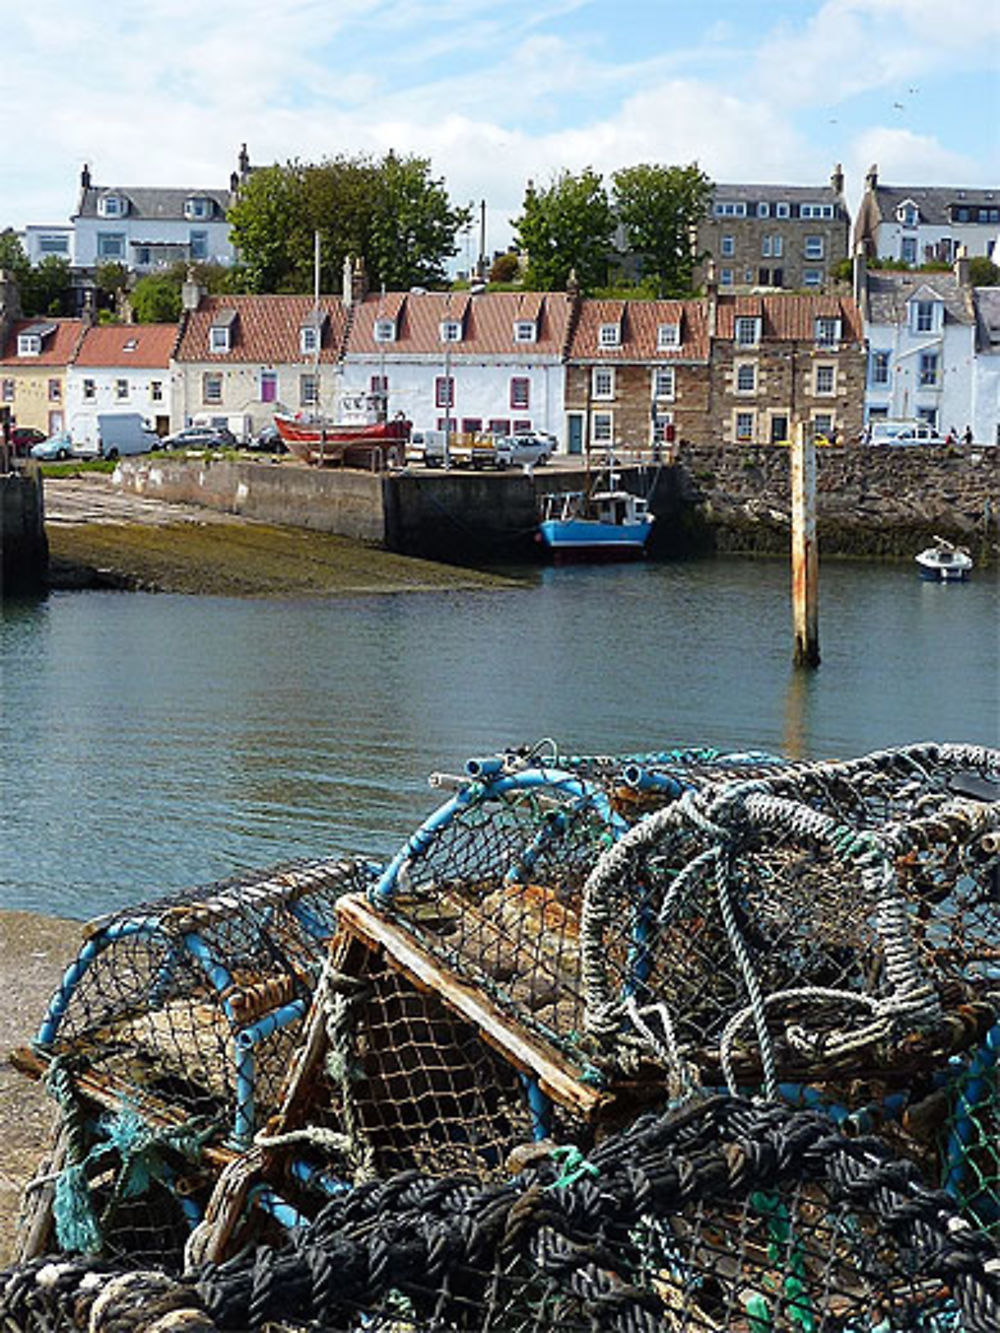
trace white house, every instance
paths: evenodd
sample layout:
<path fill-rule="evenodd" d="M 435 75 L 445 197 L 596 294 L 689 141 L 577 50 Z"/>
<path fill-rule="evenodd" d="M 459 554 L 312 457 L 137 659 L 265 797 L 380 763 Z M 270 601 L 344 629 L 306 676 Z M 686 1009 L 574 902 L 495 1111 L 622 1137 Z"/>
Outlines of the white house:
<path fill-rule="evenodd" d="M 973 423 L 976 355 L 976 323 L 966 258 L 958 259 L 952 272 L 913 272 L 882 270 L 865 272 L 863 260 L 856 260 L 856 277 L 869 352 L 865 407 L 865 422 L 887 417 L 925 420 L 944 434 L 953 429 L 960 434 Z"/>
<path fill-rule="evenodd" d="M 48 258 L 53 257 L 65 260 L 71 264 L 74 262 L 74 229 L 67 225 L 49 225 L 31 224 L 25 227 L 23 234 L 23 244 L 28 259 L 33 266 Z"/>
<path fill-rule="evenodd" d="M 501 434 L 534 429 L 553 433 L 565 448 L 565 356 L 572 300 L 564 293 L 514 292 L 481 293 L 398 292 L 363 297 L 353 306 L 343 360 L 344 392 L 385 390 L 390 414 L 400 411 L 419 429 L 436 428 L 462 432 L 485 431 Z"/>
<path fill-rule="evenodd" d="M 178 335 L 178 324 L 122 325 L 91 326 L 87 329 L 75 354 L 66 371 L 65 405 L 67 426 L 74 439 L 81 442 L 95 437 L 97 415 L 107 413 L 140 413 L 151 427 L 164 434 L 169 430 L 170 360 Z"/>
<path fill-rule="evenodd" d="M 866 185 L 855 226 L 854 249 L 861 243 L 867 257 L 900 261 L 912 267 L 934 261 L 953 262 L 963 246 L 969 256 L 993 257 L 1000 223 L 1000 188 L 903 186 L 888 186 L 879 183 L 877 167 L 872 166 L 866 177 Z"/>
<path fill-rule="evenodd" d="M 975 441 L 1000 447 L 1000 287 L 974 288 L 974 301 L 977 318 L 977 353 L 973 386 L 972 425 Z"/>

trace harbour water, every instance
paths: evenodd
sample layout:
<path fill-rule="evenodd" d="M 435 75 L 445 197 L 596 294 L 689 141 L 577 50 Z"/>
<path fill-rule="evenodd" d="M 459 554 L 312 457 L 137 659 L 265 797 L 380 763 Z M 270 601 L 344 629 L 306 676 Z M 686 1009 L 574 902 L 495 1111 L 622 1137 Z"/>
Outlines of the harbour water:
<path fill-rule="evenodd" d="M 793 670 L 788 566 L 784 561 L 715 560 L 695 563 L 565 568 L 526 572 L 523 585 L 504 591 L 276 601 L 92 592 L 54 594 L 40 603 L 4 604 L 0 621 L 0 908 L 24 908 L 78 918 L 283 860 L 344 854 L 386 858 L 439 800 L 425 782 L 431 770 L 459 771 L 465 758 L 549 736 L 573 753 L 624 753 L 684 744 L 775 750 L 797 757 L 840 757 L 918 739 L 1000 744 L 1000 684 L 997 581 L 985 572 L 961 587 L 920 583 L 913 567 L 824 563 L 820 589 L 821 668 L 812 673 Z"/>

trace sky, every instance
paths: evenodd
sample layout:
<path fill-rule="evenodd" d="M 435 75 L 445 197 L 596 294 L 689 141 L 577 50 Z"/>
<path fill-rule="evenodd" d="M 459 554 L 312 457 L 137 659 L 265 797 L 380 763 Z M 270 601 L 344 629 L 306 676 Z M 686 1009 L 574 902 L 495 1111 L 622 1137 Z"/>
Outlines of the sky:
<path fill-rule="evenodd" d="M 4 39 L 0 92 L 7 113 L 0 141 L 0 227 L 66 223 L 76 208 L 82 164 L 100 186 L 226 187 L 243 142 L 254 165 L 394 151 L 428 158 L 454 204 L 475 203 L 476 228 L 460 240 L 456 264 L 479 253 L 480 201 L 486 200 L 486 251 L 505 248 L 528 181 L 547 186 L 561 170 L 591 167 L 605 175 L 640 162 L 699 165 L 715 182 L 826 184 L 835 163 L 842 162 L 853 215 L 871 163 L 886 184 L 1000 186 L 1000 0 L 502 0 L 72 0 L 0 0 Z"/>

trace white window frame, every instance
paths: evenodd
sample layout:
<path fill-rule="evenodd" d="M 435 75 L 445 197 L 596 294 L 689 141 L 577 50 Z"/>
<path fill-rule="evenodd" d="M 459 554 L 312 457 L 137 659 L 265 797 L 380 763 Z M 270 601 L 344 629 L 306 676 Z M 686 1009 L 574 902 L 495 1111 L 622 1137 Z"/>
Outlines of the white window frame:
<path fill-rule="evenodd" d="M 192 196 L 185 200 L 184 213 L 186 220 L 205 220 L 211 216 L 211 210 L 209 198 L 202 196 Z"/>
<path fill-rule="evenodd" d="M 914 333 L 922 334 L 938 332 L 941 327 L 941 303 L 937 301 L 918 301 L 912 301 L 911 328 Z"/>
<path fill-rule="evenodd" d="M 508 400 L 511 413 L 518 411 L 525 412 L 530 411 L 531 397 L 531 381 L 530 376 L 524 375 L 510 377 Z"/>
<path fill-rule="evenodd" d="M 789 219 L 791 215 L 790 203 L 783 201 L 775 203 L 775 217 L 781 219 Z"/>
<path fill-rule="evenodd" d="M 817 362 L 814 367 L 814 395 L 818 397 L 825 396 L 836 396 L 836 363 L 824 362 Z"/>
<path fill-rule="evenodd" d="M 869 370 L 868 383 L 874 387 L 884 387 L 889 385 L 891 381 L 891 368 L 892 354 L 890 349 L 873 349 L 869 353 Z M 884 374 L 877 373 L 880 367 L 884 370 Z"/>
<path fill-rule="evenodd" d="M 831 440 L 835 429 L 835 418 L 832 412 L 813 413 L 811 420 L 811 426 L 813 438 L 822 435 Z"/>
<path fill-rule="evenodd" d="M 314 407 L 318 405 L 319 399 L 319 376 L 311 371 L 299 375 L 299 407 Z"/>
<path fill-rule="evenodd" d="M 663 350 L 679 346 L 681 342 L 680 335 L 680 325 L 675 323 L 658 324 L 657 335 L 657 350 Z"/>
<path fill-rule="evenodd" d="M 221 372 L 204 372 L 202 379 L 202 401 L 206 404 L 214 404 L 223 402 L 223 377 Z"/>
<path fill-rule="evenodd" d="M 125 260 L 125 233 L 115 232 L 98 232 L 96 239 L 96 252 L 98 260 Z"/>
<path fill-rule="evenodd" d="M 454 343 L 462 341 L 462 326 L 460 320 L 449 319 L 440 321 L 439 332 L 439 338 L 442 343 Z"/>
<path fill-rule="evenodd" d="M 676 392 L 676 375 L 674 366 L 661 366 L 653 368 L 652 377 L 652 394 L 655 401 L 674 401 Z"/>
<path fill-rule="evenodd" d="M 723 257 L 732 257 L 735 253 L 735 237 L 731 234 L 723 234 L 720 238 L 720 255 Z"/>
<path fill-rule="evenodd" d="M 120 195 L 111 194 L 102 197 L 98 200 L 97 211 L 99 217 L 106 218 L 119 218 L 125 215 L 124 200 Z"/>
<path fill-rule="evenodd" d="M 318 328 L 312 325 L 303 325 L 300 329 L 300 352 L 303 356 L 316 354 L 320 347 L 320 332 Z"/>
<path fill-rule="evenodd" d="M 395 342 L 396 337 L 396 324 L 394 320 L 385 318 L 377 318 L 373 324 L 373 341 L 381 343 Z"/>
<path fill-rule="evenodd" d="M 128 378 L 116 378 L 115 383 L 115 401 L 118 402 L 128 401 L 130 394 L 130 388 Z"/>
<path fill-rule="evenodd" d="M 761 318 L 752 316 L 736 316 L 734 323 L 734 342 L 737 346 L 744 347 L 759 346 L 761 338 Z"/>
<path fill-rule="evenodd" d="M 82 399 L 86 402 L 92 402 L 96 400 L 96 383 L 94 379 L 90 378 L 84 378 L 82 382 Z"/>
<path fill-rule="evenodd" d="M 615 368 L 611 366 L 595 366 L 592 370 L 592 383 L 591 390 L 593 399 L 605 401 L 615 399 Z"/>
<path fill-rule="evenodd" d="M 598 347 L 603 348 L 612 348 L 621 346 L 621 328 L 619 323 L 604 323 L 599 326 L 598 335 Z"/>
<path fill-rule="evenodd" d="M 210 327 L 209 349 L 211 354 L 222 354 L 231 352 L 230 326 L 214 325 Z"/>
<path fill-rule="evenodd" d="M 733 285 L 733 268 L 722 268 L 720 271 L 720 286 L 724 287 Z"/>
<path fill-rule="evenodd" d="M 756 439 L 757 413 L 755 409 L 740 408 L 733 411 L 732 423 L 733 439 L 735 443 L 753 443 Z M 741 420 L 749 420 L 749 431 L 741 433 L 740 424 Z"/>
<path fill-rule="evenodd" d="M 938 350 L 926 350 L 919 353 L 918 360 L 918 388 L 934 388 L 939 387 L 941 378 L 941 359 Z"/>
<path fill-rule="evenodd" d="M 823 259 L 825 250 L 824 239 L 822 235 L 807 235 L 804 239 L 804 246 L 803 255 L 806 260 L 814 261 Z"/>
<path fill-rule="evenodd" d="M 841 339 L 841 322 L 840 318 L 828 316 L 818 316 L 815 321 L 815 341 L 817 346 L 827 348 L 835 348 L 839 346 Z"/>
<path fill-rule="evenodd" d="M 18 335 L 18 356 L 33 357 L 41 354 L 42 346 L 42 340 L 39 334 L 35 334 L 22 333 Z"/>
<path fill-rule="evenodd" d="M 744 361 L 734 362 L 733 387 L 734 393 L 740 396 L 756 396 L 758 379 L 758 367 L 756 361 Z M 748 379 L 750 383 L 741 383 L 741 379 Z"/>
<path fill-rule="evenodd" d="M 192 260 L 205 261 L 209 258 L 209 235 L 207 230 L 199 229 L 189 231 L 189 255 Z"/>
<path fill-rule="evenodd" d="M 803 286 L 810 287 L 821 287 L 823 284 L 823 270 L 815 268 L 808 268 L 803 270 Z"/>
<path fill-rule="evenodd" d="M 757 205 L 757 218 L 768 218 L 770 214 L 770 206 L 768 202 L 764 201 L 759 201 Z"/>
<path fill-rule="evenodd" d="M 534 343 L 537 339 L 537 325 L 535 321 L 531 320 L 516 320 L 513 326 L 513 341 L 516 343 Z"/>
<path fill-rule="evenodd" d="M 910 264 L 916 264 L 918 259 L 917 244 L 917 238 L 914 236 L 903 236 L 900 242 L 900 258 L 903 263 Z"/>
<path fill-rule="evenodd" d="M 591 413 L 591 444 L 612 444 L 614 437 L 614 412 L 601 410 Z M 599 430 L 598 422 L 605 423 L 603 428 Z"/>

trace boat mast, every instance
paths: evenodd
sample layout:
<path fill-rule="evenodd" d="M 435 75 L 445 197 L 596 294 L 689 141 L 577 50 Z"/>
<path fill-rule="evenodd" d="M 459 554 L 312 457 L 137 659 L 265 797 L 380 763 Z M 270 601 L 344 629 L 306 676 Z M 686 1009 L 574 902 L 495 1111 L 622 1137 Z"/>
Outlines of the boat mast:
<path fill-rule="evenodd" d="M 314 337 L 313 359 L 314 365 L 314 412 L 319 417 L 319 400 L 320 372 L 319 368 L 321 333 L 319 296 L 320 292 L 320 261 L 321 243 L 320 232 L 317 227 L 314 231 L 314 296 L 313 315 Z M 322 464 L 325 451 L 325 429 L 321 423 L 320 430 L 320 463 Z"/>

